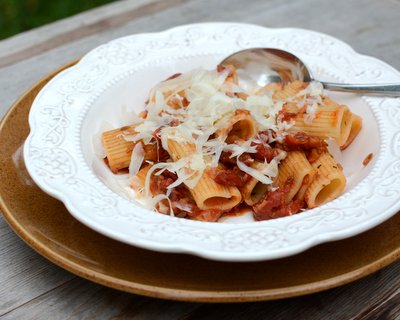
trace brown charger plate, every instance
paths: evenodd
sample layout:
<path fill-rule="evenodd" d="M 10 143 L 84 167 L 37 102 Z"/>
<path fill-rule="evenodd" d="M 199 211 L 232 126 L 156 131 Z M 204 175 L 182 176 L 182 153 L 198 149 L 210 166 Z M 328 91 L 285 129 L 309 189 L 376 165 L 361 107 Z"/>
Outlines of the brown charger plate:
<path fill-rule="evenodd" d="M 400 214 L 396 215 L 386 222 L 363 234 L 343 240 L 319 245 L 300 254 L 279 260 L 245 263 L 232 263 L 212 261 L 188 255 L 159 253 L 133 247 L 108 238 L 86 227 L 71 216 L 62 203 L 41 191 L 30 178 L 24 166 L 22 154 L 22 146 L 29 132 L 28 115 L 33 100 L 42 87 L 60 71 L 75 63 L 71 63 L 43 79 L 22 96 L 5 116 L 0 126 L 0 205 L 5 218 L 18 235 L 39 253 L 61 267 L 89 280 L 120 290 L 153 297 L 178 300 L 212 302 L 235 302 L 269 300 L 302 295 L 324 290 L 348 283 L 365 276 L 391 263 L 400 256 Z"/>

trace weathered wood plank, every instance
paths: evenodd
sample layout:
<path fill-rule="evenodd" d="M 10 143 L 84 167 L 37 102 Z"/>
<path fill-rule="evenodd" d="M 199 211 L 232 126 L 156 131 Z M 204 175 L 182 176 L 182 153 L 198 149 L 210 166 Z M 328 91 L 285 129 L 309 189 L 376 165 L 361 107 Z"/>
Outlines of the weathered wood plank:
<path fill-rule="evenodd" d="M 343 319 L 396 319 L 395 316 L 400 317 L 398 311 L 398 305 L 393 302 L 393 305 L 383 309 L 377 306 L 376 310 L 380 310 L 381 313 L 375 312 L 372 316 L 381 315 L 391 315 L 391 317 L 368 317 L 369 312 L 365 314 L 365 309 L 367 309 L 376 302 L 381 300 L 382 295 L 388 292 L 395 294 L 399 292 L 399 287 L 400 279 L 397 274 L 400 266 L 399 262 L 381 271 L 362 280 L 336 289 L 303 297 L 260 303 L 254 303 L 230 305 L 225 304 L 211 305 L 203 305 L 184 318 L 186 320 L 209 319 L 227 320 L 230 319 L 248 319 L 248 314 L 254 319 L 304 319 L 309 320 L 326 319 L 330 320 Z"/>
<path fill-rule="evenodd" d="M 2 97 L 0 104 L 0 118 L 16 98 L 41 77 L 62 65 L 80 56 L 99 45 L 117 37 L 135 33 L 159 31 L 180 24 L 207 21 L 239 21 L 251 23 L 255 23 L 269 27 L 294 27 L 307 28 L 327 33 L 346 41 L 354 47 L 356 51 L 379 58 L 400 69 L 400 61 L 397 54 L 400 43 L 400 33 L 394 32 L 398 27 L 397 15 L 400 10 L 400 3 L 387 0 L 377 2 L 372 0 L 364 1 L 357 0 L 349 2 L 344 0 L 332 2 L 328 1 L 305 0 L 294 2 L 289 5 L 277 0 L 265 1 L 249 1 L 244 7 L 241 0 L 221 1 L 212 1 L 206 0 L 187 2 L 151 15 L 151 24 L 146 16 L 127 23 L 117 28 L 111 28 L 104 32 L 71 42 L 42 54 L 28 58 L 11 66 L 0 68 L 0 93 Z M 337 18 L 328 21 L 325 17 L 326 12 Z M 350 32 L 346 32 L 346 27 L 342 27 L 343 23 L 351 24 Z M 367 24 L 371 32 L 362 32 L 363 27 Z M 49 33 L 51 26 L 45 27 Z M 370 25 L 371 17 L 375 23 Z M 290 24 L 287 22 L 290 15 Z M 0 42 L 0 51 L 3 43 Z M 341 23 L 336 23 L 340 19 Z"/>
<path fill-rule="evenodd" d="M 79 319 L 177 319 L 190 312 L 200 304 L 173 302 L 162 300 L 152 299 L 121 292 L 94 284 L 79 278 L 75 278 L 64 285 L 56 288 L 48 293 L 38 297 L 18 308 L 0 317 L 2 320 L 13 319 L 64 319 L 66 318 Z"/>
<path fill-rule="evenodd" d="M 234 304 L 202 304 L 167 301 L 136 296 L 120 292 L 94 284 L 82 279 L 74 279 L 4 315 L 1 319 L 37 319 L 46 315 L 53 315 L 52 319 L 64 319 L 71 316 L 77 319 L 182 319 L 190 320 L 207 319 L 225 320 L 258 319 L 303 319 L 307 320 L 330 319 L 396 319 L 399 315 L 399 307 L 400 261 L 377 273 L 354 283 L 324 292 L 296 298 L 265 302 Z"/>
<path fill-rule="evenodd" d="M 355 317 L 354 316 L 353 320 L 363 320 L 386 319 L 400 319 L 400 291 L 399 286 L 396 286 L 396 290 L 393 291 L 385 292 L 384 296 L 374 303 L 372 303 L 369 305 L 361 312 Z"/>
<path fill-rule="evenodd" d="M 299 27 L 318 31 L 329 34 L 346 42 L 354 48 L 357 52 L 376 57 L 388 63 L 398 69 L 400 69 L 399 51 L 400 43 L 400 33 L 394 31 L 399 29 L 400 1 L 395 2 L 390 0 L 376 1 L 363 1 L 359 0 L 351 1 L 324 1 L 304 0 L 292 2 L 289 6 L 286 2 L 280 2 L 273 8 L 267 7 L 265 4 L 261 4 L 260 10 L 252 15 L 244 18 L 244 21 L 264 25 L 270 27 Z M 271 10 L 267 15 L 264 10 Z"/>
<path fill-rule="evenodd" d="M 0 219 L 0 300 L 0 316 L 29 301 L 35 297 L 39 296 L 75 277 L 75 276 L 63 270 L 52 264 L 37 254 L 20 239 L 17 236 L 9 227 L 2 217 Z"/>
<path fill-rule="evenodd" d="M 3 41 L 0 45 L 0 67 L 9 65 L 68 43 L 87 36 L 102 32 L 108 29 L 117 27 L 122 25 L 129 21 L 158 12 L 171 7 L 186 0 L 138 0 L 136 1 L 122 1 L 101 7 L 59 22 L 30 31 L 24 33 Z"/>
<path fill-rule="evenodd" d="M 158 31 L 180 24 L 207 21 L 239 21 L 259 24 L 270 27 L 296 27 L 312 29 L 330 34 L 351 44 L 357 51 L 386 61 L 399 69 L 398 49 L 400 45 L 400 1 L 390 0 L 376 1 L 372 0 L 336 1 L 301 0 L 296 2 L 251 0 L 244 2 L 240 0 L 185 0 L 169 0 L 165 1 L 142 0 L 138 1 L 122 1 L 57 23 L 28 33 L 0 43 L 0 89 L 0 118 L 14 100 L 41 77 L 65 63 L 78 57 L 100 44 L 120 36 L 134 33 Z M 240 319 L 259 318 L 278 319 L 335 319 L 352 318 L 357 319 L 400 318 L 399 301 L 400 275 L 400 262 L 395 263 L 374 275 L 346 286 L 310 296 L 271 302 L 230 305 L 209 305 L 169 302 L 126 294 L 79 279 L 48 262 L 29 248 L 12 232 L 0 217 L 0 313 L 4 319 L 71 318 L 83 319 L 87 318 L 186 319 Z M 63 41 L 50 40 L 60 37 Z M 40 44 L 34 51 L 35 43 Z"/>

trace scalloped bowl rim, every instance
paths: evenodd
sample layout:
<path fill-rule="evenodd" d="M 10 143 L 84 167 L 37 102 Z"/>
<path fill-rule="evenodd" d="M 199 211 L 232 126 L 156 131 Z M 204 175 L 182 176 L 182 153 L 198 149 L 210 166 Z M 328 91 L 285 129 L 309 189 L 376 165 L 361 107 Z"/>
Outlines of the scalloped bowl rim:
<path fill-rule="evenodd" d="M 95 221 L 74 203 L 75 199 L 56 189 L 50 184 L 44 181 L 33 165 L 31 152 L 32 142 L 36 130 L 37 112 L 30 112 L 29 121 L 31 131 L 24 146 L 24 156 L 27 168 L 34 181 L 45 191 L 65 204 L 69 212 L 81 222 L 99 232 L 120 241 L 148 249 L 167 252 L 188 253 L 215 260 L 232 261 L 251 261 L 272 259 L 286 257 L 303 251 L 320 243 L 341 239 L 355 235 L 372 228 L 395 214 L 400 207 L 400 202 L 371 218 L 340 230 L 327 230 L 322 233 L 313 234 L 310 238 L 304 239 L 299 243 L 273 250 L 247 250 L 241 251 L 215 250 L 208 247 L 202 247 L 199 243 L 181 242 L 175 243 L 155 241 L 144 237 L 135 237 L 129 238 L 124 234 Z M 332 37 L 313 31 L 292 28 L 276 29 L 268 29 L 252 25 L 232 23 L 203 23 L 176 27 L 159 33 L 151 33 L 128 36 L 111 41 L 107 45 L 137 38 L 158 37 L 167 37 L 172 34 L 193 28 L 214 29 L 231 27 L 256 29 L 256 31 L 275 32 L 298 34 L 314 34 L 334 42 L 344 48 L 351 54 L 361 59 L 367 59 L 372 63 L 377 63 L 386 70 L 388 70 L 400 79 L 400 75 L 396 70 L 377 59 L 356 53 L 352 48 L 343 42 Z M 85 65 L 92 55 L 98 52 L 99 48 L 95 48 L 80 60 L 78 64 L 62 72 L 52 79 L 39 94 L 33 104 L 32 109 L 37 110 L 43 95 L 69 73 L 73 73 Z M 249 223 L 231 225 L 201 222 L 184 220 L 177 223 L 195 229 L 199 226 L 221 233 L 237 228 L 248 227 Z M 384 154 L 381 152 L 371 172 L 345 196 L 356 193 L 370 181 L 366 178 L 373 176 L 380 167 L 383 161 Z M 254 225 L 254 229 L 262 229 L 271 225 L 271 221 L 262 221 Z M 183 220 L 178 218 L 168 217 L 159 217 L 157 222 L 164 223 L 166 218 L 171 220 Z M 340 204 L 342 196 L 329 203 L 329 207 Z M 312 215 L 315 210 L 310 210 L 301 214 L 303 218 Z M 280 218 L 280 222 L 273 221 L 274 224 L 283 222 L 297 217 Z M 371 98 L 375 101 L 384 99 Z M 155 213 L 153 217 L 159 216 Z"/>

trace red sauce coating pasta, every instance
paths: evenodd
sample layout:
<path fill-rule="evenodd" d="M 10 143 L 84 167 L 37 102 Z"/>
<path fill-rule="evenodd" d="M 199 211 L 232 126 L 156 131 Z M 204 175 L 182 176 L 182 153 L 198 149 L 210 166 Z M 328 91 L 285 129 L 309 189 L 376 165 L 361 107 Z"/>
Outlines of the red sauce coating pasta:
<path fill-rule="evenodd" d="M 232 186 L 241 187 L 245 185 L 251 177 L 248 174 L 244 173 L 236 166 L 232 169 L 220 169 L 220 168 L 213 170 L 210 171 L 211 176 L 217 183 L 228 186 Z"/>
<path fill-rule="evenodd" d="M 218 65 L 216 71 L 199 70 L 186 74 L 176 73 L 154 87 L 146 104 L 146 110 L 137 115 L 141 119 L 133 125 L 109 131 L 102 135 L 109 165 L 113 172 L 130 169 L 139 182 L 138 186 L 131 185 L 145 201 L 150 200 L 156 211 L 182 217 L 204 221 L 217 221 L 220 217 L 236 210 L 253 209 L 255 220 L 267 220 L 295 214 L 306 208 L 311 208 L 309 190 L 319 192 L 318 186 L 312 189 L 311 184 L 324 174 L 328 177 L 330 173 L 340 174 L 340 164 L 335 165 L 336 171 L 318 173 L 318 163 L 328 151 L 326 137 L 336 138 L 326 123 L 338 123 L 339 111 L 333 111 L 319 116 L 317 108 L 326 104 L 337 105 L 323 94 L 321 85 L 296 81 L 286 84 L 270 84 L 257 90 L 248 90 L 240 86 L 240 80 L 234 67 Z M 356 115 L 350 119 L 356 119 L 351 141 L 361 128 L 361 118 Z M 317 124 L 307 131 L 314 120 Z M 300 172 L 308 172 L 304 179 Z M 302 126 L 292 127 L 300 121 Z M 365 166 L 372 155 L 363 162 Z M 221 210 L 221 202 L 226 205 Z M 124 140 L 121 136 L 132 138 Z"/>

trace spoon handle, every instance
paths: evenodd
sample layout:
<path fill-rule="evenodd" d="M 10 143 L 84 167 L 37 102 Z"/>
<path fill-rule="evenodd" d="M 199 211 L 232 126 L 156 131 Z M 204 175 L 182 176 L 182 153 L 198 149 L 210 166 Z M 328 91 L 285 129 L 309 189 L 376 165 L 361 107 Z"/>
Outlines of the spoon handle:
<path fill-rule="evenodd" d="M 362 94 L 378 95 L 391 96 L 400 96 L 400 84 L 346 84 L 326 82 L 321 82 L 324 88 L 330 90 L 334 91 L 351 92 Z"/>

